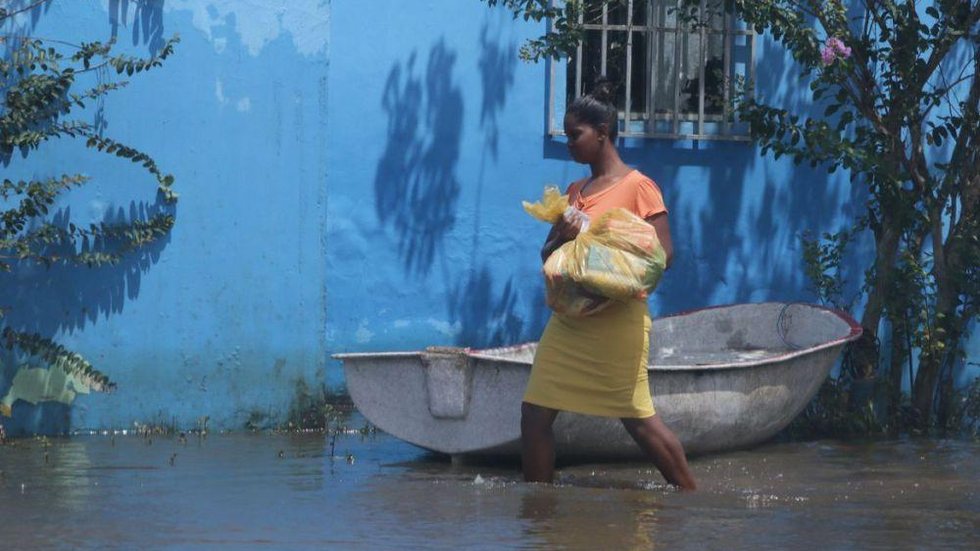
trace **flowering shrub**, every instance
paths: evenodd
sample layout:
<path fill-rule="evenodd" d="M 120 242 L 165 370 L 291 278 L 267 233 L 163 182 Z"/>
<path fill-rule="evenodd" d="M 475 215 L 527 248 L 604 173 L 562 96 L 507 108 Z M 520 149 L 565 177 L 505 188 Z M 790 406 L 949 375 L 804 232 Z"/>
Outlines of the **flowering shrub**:
<path fill-rule="evenodd" d="M 832 65 L 837 58 L 846 59 L 851 56 L 851 48 L 846 46 L 841 40 L 835 37 L 828 37 L 824 46 L 821 50 L 821 60 L 824 66 Z"/>

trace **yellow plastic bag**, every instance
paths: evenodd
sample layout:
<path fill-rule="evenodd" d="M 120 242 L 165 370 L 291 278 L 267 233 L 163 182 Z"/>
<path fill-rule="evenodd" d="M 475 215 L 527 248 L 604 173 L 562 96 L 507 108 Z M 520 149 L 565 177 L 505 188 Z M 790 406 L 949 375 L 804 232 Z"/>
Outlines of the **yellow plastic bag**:
<path fill-rule="evenodd" d="M 544 190 L 542 200 L 533 204 L 526 201 L 522 201 L 522 205 L 526 212 L 537 219 L 552 224 L 556 223 L 562 216 L 564 212 L 569 206 L 568 199 L 568 195 L 562 195 L 557 187 L 553 186 L 546 186 Z"/>
<path fill-rule="evenodd" d="M 546 261 L 544 267 L 548 304 L 554 311 L 572 316 L 584 316 L 594 314 L 609 306 L 611 302 L 646 298 L 659 282 L 666 267 L 666 256 L 653 227 L 641 218 L 621 207 L 607 212 L 575 239 L 562 245 Z"/>
<path fill-rule="evenodd" d="M 607 308 L 617 301 L 589 291 L 586 287 L 571 280 L 563 278 L 560 274 L 554 274 L 545 278 L 546 286 L 546 303 L 554 312 L 573 317 L 581 317 L 593 315 Z"/>

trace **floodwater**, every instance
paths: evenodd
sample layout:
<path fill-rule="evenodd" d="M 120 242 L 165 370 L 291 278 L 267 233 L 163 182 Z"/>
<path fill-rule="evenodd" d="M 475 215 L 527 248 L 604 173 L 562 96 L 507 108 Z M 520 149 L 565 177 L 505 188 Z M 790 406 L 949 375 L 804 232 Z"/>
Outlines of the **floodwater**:
<path fill-rule="evenodd" d="M 770 444 L 750 450 L 697 458 L 691 463 L 702 488 L 693 494 L 674 491 L 647 465 L 632 463 L 562 465 L 556 485 L 522 484 L 516 463 L 458 465 L 380 433 L 339 435 L 333 445 L 323 433 L 234 433 L 199 436 L 76 436 L 71 438 L 18 440 L 0 447 L 0 544 L 5 549 L 730 549 L 980 549 L 980 443 L 934 439 L 844 443 L 834 441 Z"/>

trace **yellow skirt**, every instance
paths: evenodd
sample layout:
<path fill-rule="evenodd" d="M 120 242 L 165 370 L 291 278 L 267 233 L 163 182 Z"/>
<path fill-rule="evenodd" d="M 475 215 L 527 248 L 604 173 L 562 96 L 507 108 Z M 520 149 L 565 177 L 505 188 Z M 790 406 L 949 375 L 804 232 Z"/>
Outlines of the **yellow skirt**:
<path fill-rule="evenodd" d="M 618 418 L 646 418 L 655 414 L 650 395 L 647 370 L 649 347 L 650 320 L 646 302 L 636 300 L 625 303 L 618 303 L 592 316 L 576 318 L 553 314 L 539 342 L 524 399 L 525 402 L 558 410 Z"/>

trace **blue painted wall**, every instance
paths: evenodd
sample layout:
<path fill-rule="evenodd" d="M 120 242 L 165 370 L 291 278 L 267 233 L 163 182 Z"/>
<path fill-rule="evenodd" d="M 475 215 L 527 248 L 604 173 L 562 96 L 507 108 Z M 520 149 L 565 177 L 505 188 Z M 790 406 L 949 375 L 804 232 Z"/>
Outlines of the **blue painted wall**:
<path fill-rule="evenodd" d="M 115 394 L 82 396 L 70 410 L 71 428 L 131 427 L 136 422 L 196 427 L 198 417 L 210 416 L 210 427 L 241 427 L 249 417 L 258 422 L 286 414 L 300 379 L 311 388 L 326 381 L 325 300 L 326 149 L 329 5 L 318 2 L 127 2 L 80 2 L 56 0 L 15 23 L 43 36 L 75 42 L 118 37 L 120 51 L 148 55 L 166 36 L 181 35 L 176 55 L 161 68 L 131 80 L 130 87 L 106 98 L 101 114 L 94 109 L 81 117 L 90 121 L 104 115 L 107 134 L 153 155 L 161 167 L 175 176 L 179 199 L 174 230 L 166 241 L 112 268 L 22 271 L 2 280 L 4 296 L 12 298 L 11 325 L 54 337 L 89 360 L 119 384 Z M 48 144 L 25 161 L 17 157 L 3 168 L 5 176 L 47 176 L 77 170 L 91 175 L 93 182 L 68 197 L 56 215 L 83 224 L 164 208 L 155 198 L 155 182 L 129 163 L 94 153 L 69 140 Z M 38 408 L 17 401 L 7 432 L 64 427 L 65 408 L 56 404 Z M 11 381 L 0 381 L 0 396 Z"/>
<path fill-rule="evenodd" d="M 54 337 L 89 358 L 120 385 L 115 394 L 83 396 L 72 407 L 15 405 L 12 426 L 25 430 L 76 428 L 128 427 L 135 421 L 194 426 L 200 416 L 209 416 L 212 428 L 231 428 L 283 421 L 301 386 L 311 389 L 342 387 L 342 372 L 330 353 L 411 349 L 430 345 L 489 346 L 537 339 L 547 319 L 537 252 L 548 228 L 523 213 L 520 200 L 538 198 L 545 183 L 567 184 L 587 171 L 567 160 L 562 140 L 546 136 L 546 66 L 519 62 L 518 45 L 543 31 L 475 0 L 335 0 L 100 2 L 56 1 L 15 23 L 39 35 L 74 40 L 104 39 L 116 33 L 123 49 L 146 54 L 175 32 L 183 38 L 173 58 L 84 116 L 105 118 L 107 133 L 151 153 L 177 180 L 176 226 L 169 239 L 116 267 L 93 270 L 20 271 L 0 280 L 14 326 Z M 753 145 L 631 140 L 620 144 L 624 158 L 660 183 L 670 212 L 678 258 L 650 303 L 655 315 L 729 302 L 813 299 L 801 270 L 800 233 L 840 230 L 864 205 L 845 177 L 761 157 Z M 75 169 L 93 175 L 93 183 L 66 199 L 56 216 L 86 223 L 161 210 L 151 181 L 133 168 L 70 143 L 52 143 L 26 160 L 12 159 L 4 174 L 41 177 Z M 761 93 L 791 106 L 806 107 L 794 67 L 775 45 L 759 39 Z M 0 374 L 0 396 L 10 384 L 10 365 Z M 849 292 L 855 292 L 861 273 L 849 273 Z M 852 254 L 867 254 L 869 243 L 862 243 Z"/>
<path fill-rule="evenodd" d="M 489 11 L 479 2 L 421 2 L 409 11 L 399 1 L 373 2 L 370 10 L 355 2 L 336 1 L 332 8 L 328 230 L 328 346 L 333 350 L 385 350 L 437 344 L 484 346 L 537 338 L 546 318 L 537 252 L 548 228 L 522 213 L 520 200 L 538 198 L 545 183 L 565 184 L 588 173 L 587 168 L 568 161 L 562 139 L 547 137 L 546 65 L 520 63 L 515 52 L 523 40 L 541 34 L 541 26 L 513 21 L 504 10 Z M 620 145 L 625 160 L 659 182 L 670 210 L 677 249 L 676 263 L 651 302 L 655 312 L 664 313 L 726 302 L 811 299 L 804 293 L 799 236 L 803 230 L 837 230 L 862 209 L 845 176 L 795 168 L 790 162 L 761 158 L 753 145 L 629 140 Z M 782 53 L 763 47 L 762 82 L 776 84 L 763 91 L 790 102 L 799 101 L 783 83 L 795 78 Z M 366 40 L 366 29 L 371 29 L 382 40 Z"/>

